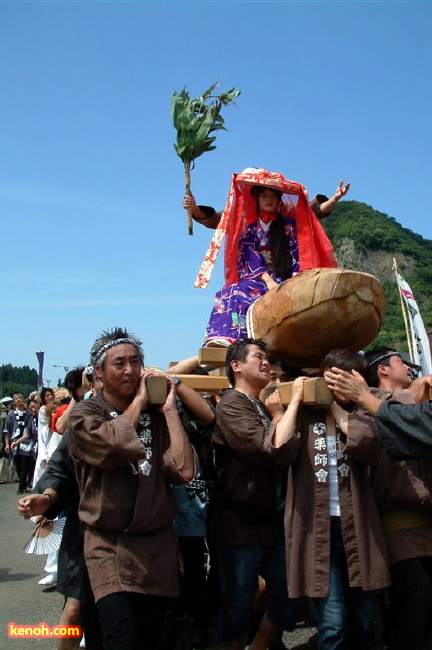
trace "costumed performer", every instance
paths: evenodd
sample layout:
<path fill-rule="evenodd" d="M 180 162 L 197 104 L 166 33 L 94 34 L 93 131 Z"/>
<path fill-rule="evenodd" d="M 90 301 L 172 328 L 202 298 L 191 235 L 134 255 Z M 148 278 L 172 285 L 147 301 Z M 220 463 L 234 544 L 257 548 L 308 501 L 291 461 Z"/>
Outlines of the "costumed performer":
<path fill-rule="evenodd" d="M 300 184 L 286 179 L 282 174 L 254 168 L 247 168 L 241 173 L 233 175 L 228 201 L 217 226 L 215 236 L 194 285 L 202 288 L 207 285 L 222 238 L 226 235 L 225 254 L 225 286 L 216 294 L 213 308 L 206 331 L 206 345 L 228 345 L 236 340 L 247 336 L 246 317 L 249 307 L 262 295 L 270 289 L 306 269 L 337 266 L 330 243 L 313 208 L 308 202 L 306 189 Z M 341 181 L 333 197 L 320 203 L 319 197 L 313 201 L 320 218 L 326 215 L 337 202 L 349 189 L 349 184 L 345 185 Z M 197 207 L 193 197 L 185 197 L 184 207 Z"/>

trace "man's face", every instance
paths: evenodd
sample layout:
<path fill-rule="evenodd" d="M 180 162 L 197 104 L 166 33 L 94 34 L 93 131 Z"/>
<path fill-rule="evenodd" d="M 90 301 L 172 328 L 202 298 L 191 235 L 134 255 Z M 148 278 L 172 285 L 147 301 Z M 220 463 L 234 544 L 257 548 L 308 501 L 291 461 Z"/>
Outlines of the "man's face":
<path fill-rule="evenodd" d="M 272 365 L 270 371 L 270 380 L 272 384 L 277 385 L 288 381 L 288 377 L 286 371 L 282 368 L 281 367 L 276 365 Z"/>
<path fill-rule="evenodd" d="M 268 358 L 267 353 L 258 346 L 252 344 L 248 346 L 245 361 L 241 361 L 233 362 L 237 365 L 233 369 L 239 368 L 240 374 L 236 373 L 236 377 L 241 377 L 245 380 L 252 386 L 257 387 L 259 386 L 263 388 L 268 384 L 270 377 L 270 364 Z"/>
<path fill-rule="evenodd" d="M 19 410 L 25 410 L 25 405 L 23 397 L 21 395 L 15 394 L 13 397 L 13 399 L 14 407 L 18 409 Z"/>
<path fill-rule="evenodd" d="M 37 415 L 37 414 L 39 410 L 39 404 L 35 401 L 30 402 L 30 403 L 28 408 L 32 415 Z"/>
<path fill-rule="evenodd" d="M 102 378 L 98 376 L 95 376 L 94 383 L 94 393 L 97 394 L 102 390 L 103 386 Z"/>
<path fill-rule="evenodd" d="M 124 399 L 133 398 L 139 386 L 141 375 L 141 361 L 137 350 L 132 344 L 119 344 L 109 349 L 106 354 L 103 368 L 98 368 L 102 379 L 104 391 L 109 395 Z"/>
<path fill-rule="evenodd" d="M 387 376 L 390 381 L 392 381 L 395 386 L 402 389 L 407 388 L 411 385 L 412 381 L 411 372 L 410 368 L 404 363 L 403 359 L 399 356 L 395 355 L 395 356 L 390 357 L 388 361 L 389 365 L 381 367 L 387 372 Z"/>

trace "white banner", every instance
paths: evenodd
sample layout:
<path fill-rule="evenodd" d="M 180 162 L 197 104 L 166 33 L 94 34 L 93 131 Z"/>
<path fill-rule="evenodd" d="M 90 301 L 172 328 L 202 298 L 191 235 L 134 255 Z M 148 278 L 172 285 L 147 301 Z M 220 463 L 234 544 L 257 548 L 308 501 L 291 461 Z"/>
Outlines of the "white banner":
<path fill-rule="evenodd" d="M 409 286 L 399 274 L 395 273 L 398 286 L 406 306 L 410 327 L 412 344 L 413 358 L 413 362 L 421 366 L 423 375 L 427 375 L 432 374 L 431 352 L 427 333 L 416 302 Z"/>

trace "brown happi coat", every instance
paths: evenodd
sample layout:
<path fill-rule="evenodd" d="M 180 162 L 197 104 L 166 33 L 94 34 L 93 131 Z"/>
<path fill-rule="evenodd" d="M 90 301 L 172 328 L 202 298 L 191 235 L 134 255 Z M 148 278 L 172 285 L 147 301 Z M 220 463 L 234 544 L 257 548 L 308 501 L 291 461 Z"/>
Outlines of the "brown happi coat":
<path fill-rule="evenodd" d="M 432 556 L 432 459 L 425 459 L 401 461 L 392 460 L 384 449 L 381 449 L 379 461 L 372 473 L 372 482 L 374 495 L 383 524 L 389 560 L 391 565 L 410 558 Z M 412 394 L 406 390 L 391 392 L 378 389 L 371 389 L 372 393 L 381 399 L 388 400 L 392 398 L 406 404 L 415 402 Z"/>
<path fill-rule="evenodd" d="M 123 591 L 163 596 L 175 596 L 178 592 L 176 547 L 172 529 L 172 519 L 178 511 L 169 484 L 186 483 L 175 466 L 169 447 L 169 434 L 164 416 L 154 409 L 142 414 L 136 431 L 127 415 L 118 414 L 106 400 L 102 394 L 75 405 L 69 416 L 70 451 L 75 463 L 80 495 L 79 517 L 86 524 L 85 537 L 85 557 L 96 601 L 111 593 Z M 139 465 L 147 458 L 152 470 L 146 476 Z M 141 441 L 137 431 L 143 433 Z"/>
<path fill-rule="evenodd" d="M 342 532 L 347 561 L 350 586 L 370 591 L 388 586 L 390 582 L 383 534 L 368 475 L 368 463 L 376 463 L 379 456 L 380 446 L 374 428 L 373 417 L 359 409 L 350 413 L 348 417 L 348 436 L 335 427 L 334 421 L 329 411 L 304 408 L 299 411 L 297 426 L 286 443 L 278 449 L 272 449 L 277 461 L 290 466 L 285 517 L 289 597 L 327 597 L 329 592 L 330 547 L 330 500 L 325 435 L 338 435 L 338 479 Z"/>
<path fill-rule="evenodd" d="M 283 467 L 277 468 L 276 462 L 265 443 L 266 437 L 271 436 L 273 429 L 263 403 L 233 389 L 225 392 L 216 410 L 216 429 L 213 438 L 213 445 L 218 473 L 214 497 L 214 513 L 211 529 L 213 543 L 220 545 L 261 544 L 269 545 L 274 544 L 278 536 L 283 533 L 283 500 L 278 498 L 286 471 Z"/>

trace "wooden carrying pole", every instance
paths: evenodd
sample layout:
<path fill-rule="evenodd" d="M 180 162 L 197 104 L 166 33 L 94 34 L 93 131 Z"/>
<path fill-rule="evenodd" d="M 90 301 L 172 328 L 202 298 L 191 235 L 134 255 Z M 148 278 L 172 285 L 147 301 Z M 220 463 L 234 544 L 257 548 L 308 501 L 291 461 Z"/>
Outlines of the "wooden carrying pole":
<path fill-rule="evenodd" d="M 320 406 L 325 408 L 331 405 L 333 401 L 333 396 L 328 387 L 323 377 L 306 378 L 303 387 L 303 395 L 302 404 L 310 406 Z M 282 405 L 286 407 L 290 403 L 292 396 L 292 392 L 294 381 L 290 381 L 275 385 L 268 386 L 261 391 L 260 395 L 260 399 L 264 402 L 271 393 L 277 389 L 279 393 Z"/>
<path fill-rule="evenodd" d="M 406 311 L 406 307 L 404 301 L 398 282 L 397 281 L 398 292 L 400 297 L 401 305 L 404 321 L 406 333 L 408 346 L 410 361 L 413 362 L 413 354 L 411 340 L 411 335 L 409 329 L 407 316 Z M 393 257 L 393 265 L 392 269 L 395 273 L 399 275 L 396 259 L 397 258 Z"/>

